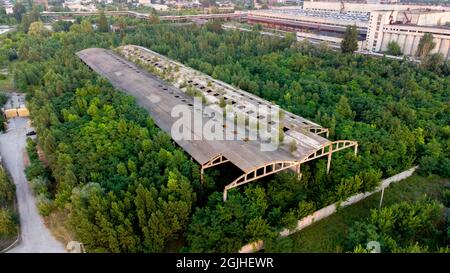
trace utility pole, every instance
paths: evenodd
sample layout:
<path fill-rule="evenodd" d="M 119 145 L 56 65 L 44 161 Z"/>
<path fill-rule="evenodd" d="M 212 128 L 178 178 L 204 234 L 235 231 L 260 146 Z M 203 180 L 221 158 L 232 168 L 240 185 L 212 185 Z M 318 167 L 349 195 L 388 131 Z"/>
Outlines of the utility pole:
<path fill-rule="evenodd" d="M 381 208 L 383 200 L 384 195 L 384 191 L 385 187 L 382 187 L 382 191 L 380 201 L 379 208 Z"/>

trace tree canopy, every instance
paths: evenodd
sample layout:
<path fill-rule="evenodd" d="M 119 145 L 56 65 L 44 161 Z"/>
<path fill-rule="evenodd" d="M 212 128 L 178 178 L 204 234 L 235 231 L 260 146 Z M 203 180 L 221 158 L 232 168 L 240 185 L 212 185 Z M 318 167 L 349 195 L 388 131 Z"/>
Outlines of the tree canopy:
<path fill-rule="evenodd" d="M 270 238 L 284 227 L 292 227 L 298 219 L 322 207 L 360 192 L 373 190 L 382 178 L 393 175 L 416 164 L 421 166 L 420 171 L 448 177 L 450 172 L 449 139 L 449 117 L 446 103 L 450 91 L 449 64 L 443 61 L 435 71 L 404 61 L 340 53 L 304 42 L 297 43 L 290 37 L 279 39 L 260 35 L 256 32 L 218 31 L 213 23 L 204 27 L 156 25 L 126 17 L 127 22 L 136 26 L 117 33 L 91 29 L 88 17 L 48 36 L 26 35 L 19 31 L 1 44 L 2 52 L 16 51 L 17 59 L 6 60 L 13 68 L 15 86 L 26 93 L 33 124 L 38 134 L 37 145 L 43 150 L 49 167 L 36 164 L 27 172 L 40 198 L 44 213 L 54 210 L 64 211 L 77 237 L 91 252 L 163 252 L 173 242 L 184 244 L 183 251 L 234 251 L 252 240 Z M 330 128 L 330 139 L 351 139 L 359 142 L 360 152 L 356 157 L 351 151 L 335 153 L 330 174 L 326 174 L 326 160 L 320 160 L 302 165 L 302 178 L 288 171 L 230 191 L 228 202 L 222 203 L 220 190 L 241 172 L 229 166 L 206 171 L 205 181 L 201 185 L 199 167 L 158 128 L 148 114 L 135 103 L 134 99 L 113 88 L 108 82 L 87 68 L 75 55 L 77 51 L 90 47 L 112 48 L 129 43 L 144 46 L 277 104 L 287 110 Z"/>

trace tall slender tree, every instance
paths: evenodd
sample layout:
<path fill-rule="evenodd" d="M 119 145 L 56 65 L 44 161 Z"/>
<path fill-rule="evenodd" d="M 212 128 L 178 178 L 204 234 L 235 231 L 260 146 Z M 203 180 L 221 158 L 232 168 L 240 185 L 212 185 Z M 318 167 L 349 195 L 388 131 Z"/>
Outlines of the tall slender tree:
<path fill-rule="evenodd" d="M 17 2 L 13 7 L 13 14 L 17 22 L 21 22 L 23 15 L 24 13 L 25 15 L 26 10 L 25 6 L 19 2 Z"/>
<path fill-rule="evenodd" d="M 358 49 L 358 33 L 355 25 L 351 26 L 347 26 L 344 36 L 344 37 L 341 43 L 341 49 L 343 53 L 352 53 Z"/>
<path fill-rule="evenodd" d="M 432 40 L 434 39 L 432 34 L 430 33 L 425 33 L 422 37 L 419 42 L 418 47 L 416 54 L 416 56 L 420 57 L 422 59 L 428 56 L 431 51 L 433 50 L 436 45 L 436 43 Z"/>
<path fill-rule="evenodd" d="M 108 19 L 106 17 L 105 13 L 102 11 L 101 10 L 97 24 L 98 26 L 98 30 L 101 32 L 109 32 L 109 26 Z"/>

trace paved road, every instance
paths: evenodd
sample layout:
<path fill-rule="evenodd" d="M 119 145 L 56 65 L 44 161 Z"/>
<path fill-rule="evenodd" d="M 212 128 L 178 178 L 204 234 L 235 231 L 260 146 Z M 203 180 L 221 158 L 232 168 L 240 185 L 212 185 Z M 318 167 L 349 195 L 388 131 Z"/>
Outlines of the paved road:
<path fill-rule="evenodd" d="M 11 120 L 8 132 L 0 135 L 0 151 L 4 164 L 9 171 L 13 179 L 16 186 L 16 191 L 19 208 L 21 227 L 21 240 L 17 246 L 8 251 L 10 253 L 19 253 L 64 252 L 64 246 L 53 237 L 45 226 L 43 220 L 38 213 L 34 197 L 25 176 L 24 172 L 23 153 L 25 149 L 27 124 L 28 119 L 18 117 Z"/>

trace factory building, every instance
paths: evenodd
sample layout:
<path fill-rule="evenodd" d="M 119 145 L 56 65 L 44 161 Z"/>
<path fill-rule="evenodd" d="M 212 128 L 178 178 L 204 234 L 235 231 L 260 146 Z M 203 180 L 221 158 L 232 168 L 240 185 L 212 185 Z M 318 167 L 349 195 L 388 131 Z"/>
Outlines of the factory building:
<path fill-rule="evenodd" d="M 365 41 L 369 19 L 369 13 L 349 13 L 345 12 L 341 13 L 336 11 L 315 11 L 299 9 L 285 9 L 263 10 L 249 11 L 247 17 L 249 24 L 254 24 L 258 23 L 270 28 L 278 29 L 297 32 L 298 38 L 304 38 L 327 41 L 333 43 L 341 40 L 347 26 L 350 25 L 356 25 L 359 35 L 359 39 L 361 42 Z"/>
<path fill-rule="evenodd" d="M 344 12 L 365 13 L 375 11 L 383 10 L 387 10 L 428 9 L 450 11 L 450 7 L 446 6 L 438 5 L 431 5 L 409 4 L 391 2 L 383 1 L 354 1 L 350 2 L 346 1 L 303 1 L 303 10 L 322 11 L 335 11 Z M 287 7 L 290 8 L 297 8 L 295 7 Z"/>
<path fill-rule="evenodd" d="M 446 59 L 450 59 L 450 27 L 443 25 L 450 21 L 450 12 L 446 12 L 420 9 L 422 10 L 396 11 L 375 11 L 371 12 L 367 34 L 366 43 L 366 50 L 377 52 L 383 52 L 387 50 L 387 45 L 392 41 L 398 43 L 404 55 L 415 56 L 419 42 L 422 36 L 426 33 L 432 33 L 436 46 L 430 53 L 441 53 Z"/>
<path fill-rule="evenodd" d="M 296 32 L 298 40 L 307 39 L 313 42 L 323 41 L 334 47 L 338 47 L 348 25 L 356 25 L 359 35 L 359 49 L 375 52 L 385 52 L 389 42 L 394 41 L 398 43 L 404 55 L 414 56 L 421 38 L 426 33 L 432 33 L 436 46 L 430 53 L 441 53 L 446 59 L 450 59 L 450 7 L 433 5 L 400 4 L 395 1 L 368 1 L 364 4 L 359 1 L 348 2 L 336 1 L 323 2 L 308 1 L 303 3 L 303 7 L 298 6 L 275 8 L 268 10 L 249 11 L 247 19 L 250 24 L 259 23 L 266 27 Z"/>

